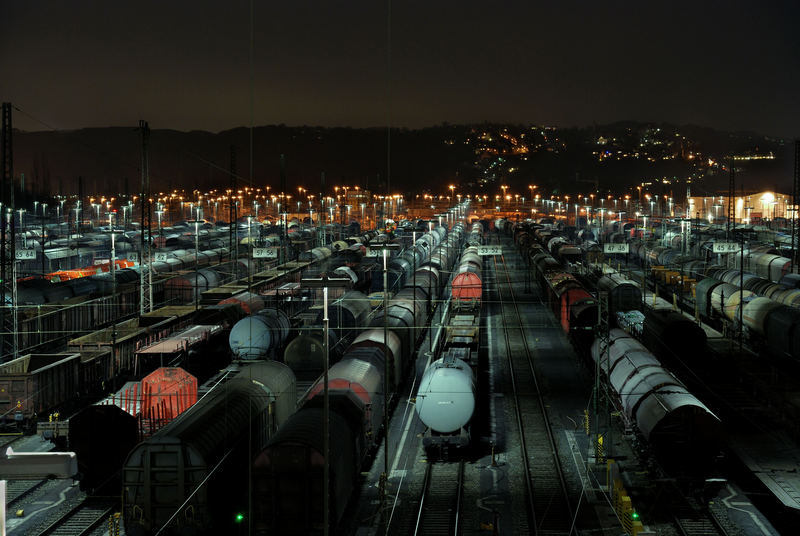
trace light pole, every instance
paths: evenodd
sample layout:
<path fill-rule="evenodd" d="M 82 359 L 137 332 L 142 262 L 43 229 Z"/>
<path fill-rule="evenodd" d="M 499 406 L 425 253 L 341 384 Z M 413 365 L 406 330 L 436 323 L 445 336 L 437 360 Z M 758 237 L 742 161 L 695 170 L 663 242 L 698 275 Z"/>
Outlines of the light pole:
<path fill-rule="evenodd" d="M 111 235 L 111 260 L 110 267 L 112 283 L 112 304 L 114 303 L 116 298 L 117 284 L 115 273 L 116 258 L 115 245 L 115 235 L 113 223 L 113 218 L 116 214 L 116 211 L 108 213 L 109 219 L 109 231 Z M 112 324 L 111 377 L 112 375 L 112 392 L 116 392 L 116 374 L 114 373 L 116 366 L 116 339 L 117 335 L 116 324 L 116 319 Z"/>
<path fill-rule="evenodd" d="M 24 209 L 16 209 L 19 213 L 20 225 L 20 229 L 22 233 L 23 244 L 23 248 L 27 248 L 26 238 L 26 234 L 23 223 L 23 214 L 27 211 Z"/>
<path fill-rule="evenodd" d="M 18 334 L 19 336 L 18 309 L 17 263 L 16 254 L 14 250 L 13 229 L 13 210 L 10 208 L 6 208 L 6 229 L 8 229 L 12 237 L 10 242 L 9 253 L 11 258 L 12 268 L 11 281 L 12 279 L 11 297 L 13 330 L 11 334 L 12 350 L 12 359 L 18 358 Z M 42 254 L 44 258 L 44 248 L 42 248 Z M 4 291 L 4 298 L 7 296 Z M 3 481 L 3 486 L 5 486 L 5 481 Z M 5 307 L 5 303 L 1 304 Z"/>
<path fill-rule="evenodd" d="M 164 212 L 164 210 L 158 210 L 154 211 L 156 212 L 158 223 L 157 221 L 159 235 L 161 235 L 162 231 L 161 230 L 161 224 L 162 216 Z"/>
<path fill-rule="evenodd" d="M 400 249 L 400 245 L 393 243 L 385 243 L 381 245 L 383 262 L 383 302 L 384 355 L 389 355 L 388 350 L 388 316 L 387 312 L 388 300 L 388 252 Z M 384 428 L 385 432 L 389 431 L 388 419 L 389 374 L 384 374 L 384 403 L 383 412 Z M 380 489 L 385 489 L 385 483 L 388 477 L 389 465 L 389 434 L 385 433 L 384 436 L 385 441 L 384 446 L 384 471 L 380 478 L 384 484 Z"/>
<path fill-rule="evenodd" d="M 75 212 L 75 221 L 76 227 L 75 225 L 76 238 L 80 236 L 80 207 L 79 205 L 80 201 L 78 201 L 78 205 L 73 209 Z"/>
<path fill-rule="evenodd" d="M 324 460 L 323 477 L 324 494 L 323 499 L 323 523 L 324 535 L 328 536 L 330 532 L 330 411 L 329 384 L 329 328 L 328 305 L 328 287 L 349 288 L 352 281 L 348 278 L 328 278 L 325 273 L 319 278 L 301 278 L 301 285 L 308 288 L 323 288 L 323 341 L 324 363 L 323 388 L 323 456 Z"/>
<path fill-rule="evenodd" d="M 115 212 L 108 212 L 109 222 L 109 229 L 111 236 L 111 263 L 110 270 L 111 268 L 113 286 L 115 287 L 115 262 L 116 258 L 115 253 L 115 240 L 113 222 L 113 217 L 115 214 Z M 112 291 L 112 295 L 116 294 Z"/>
<path fill-rule="evenodd" d="M 252 217 L 248 215 L 248 227 L 247 231 L 248 241 L 247 247 L 248 257 L 248 263 L 250 262 L 252 255 L 253 248 L 252 250 L 251 235 L 251 229 Z M 248 269 L 247 282 L 247 290 L 249 295 L 251 289 L 251 285 L 252 277 L 251 270 Z"/>
<path fill-rule="evenodd" d="M 195 227 L 195 270 L 194 291 L 194 295 L 195 309 L 197 310 L 199 307 L 199 270 L 198 266 L 199 254 L 199 226 L 202 221 L 198 219 L 189 222 L 194 223 Z"/>

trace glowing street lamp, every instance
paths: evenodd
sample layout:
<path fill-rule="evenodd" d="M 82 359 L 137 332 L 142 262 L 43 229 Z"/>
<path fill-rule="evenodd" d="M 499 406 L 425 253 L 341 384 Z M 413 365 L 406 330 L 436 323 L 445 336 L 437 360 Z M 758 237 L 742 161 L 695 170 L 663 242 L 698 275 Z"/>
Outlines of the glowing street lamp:
<path fill-rule="evenodd" d="M 23 248 L 27 248 L 26 239 L 26 232 L 24 231 L 23 216 L 23 215 L 26 211 L 26 209 L 21 209 L 21 208 L 16 210 L 19 212 L 20 228 L 22 231 Z"/>
<path fill-rule="evenodd" d="M 76 235 L 79 235 L 80 227 L 80 215 L 79 217 L 80 211 L 80 202 L 79 200 L 77 206 L 73 209 L 75 213 Z"/>
<path fill-rule="evenodd" d="M 158 231 L 160 235 L 161 233 L 161 223 L 162 215 L 164 212 L 164 210 L 156 210 L 155 212 L 157 216 L 158 224 L 157 222 L 158 227 Z"/>

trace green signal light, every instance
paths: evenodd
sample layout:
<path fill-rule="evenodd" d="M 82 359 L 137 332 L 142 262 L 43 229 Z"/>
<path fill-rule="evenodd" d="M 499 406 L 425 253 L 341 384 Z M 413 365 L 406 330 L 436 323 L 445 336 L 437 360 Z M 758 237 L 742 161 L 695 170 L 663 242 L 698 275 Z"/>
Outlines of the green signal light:
<path fill-rule="evenodd" d="M 635 511 L 631 513 L 631 515 L 632 519 L 636 520 L 639 519 L 639 514 Z"/>
<path fill-rule="evenodd" d="M 241 523 L 244 519 L 244 514 L 240 513 L 237 513 L 235 517 L 235 521 L 238 523 Z"/>

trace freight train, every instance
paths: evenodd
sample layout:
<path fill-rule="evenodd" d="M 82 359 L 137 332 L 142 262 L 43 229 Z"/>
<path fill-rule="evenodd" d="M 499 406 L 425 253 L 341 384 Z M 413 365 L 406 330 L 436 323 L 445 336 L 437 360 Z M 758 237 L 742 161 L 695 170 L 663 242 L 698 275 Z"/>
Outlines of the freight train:
<path fill-rule="evenodd" d="M 418 281 L 435 273 L 431 265 L 421 266 L 431 260 L 433 248 L 428 246 L 418 268 L 404 279 L 404 285 L 389 302 L 385 311 L 374 316 L 371 327 L 361 332 L 329 371 L 330 413 L 330 452 L 335 453 L 331 458 L 330 489 L 330 524 L 334 529 L 342 518 L 349 499 L 356 487 L 361 468 L 380 438 L 385 401 L 390 400 L 391 393 L 384 392 L 384 381 L 393 394 L 403 381 L 412 359 L 418 338 L 424 331 L 428 314 L 429 287 L 438 297 L 439 281 L 414 286 L 414 272 Z M 321 378 L 311 388 L 306 402 L 284 425 L 257 456 L 253 464 L 254 534 L 311 534 L 323 531 L 323 501 L 322 470 L 324 465 L 322 392 L 323 386 Z M 464 238 L 463 226 L 457 224 L 438 246 L 460 251 Z M 439 255 L 438 262 L 445 264 L 439 274 L 448 272 L 452 265 L 451 256 Z M 388 351 L 384 353 L 384 321 L 387 326 L 386 336 Z"/>
<path fill-rule="evenodd" d="M 0 365 L 0 386 L 9 396 L 0 399 L 1 421 L 28 426 L 55 409 L 65 414 L 90 398 L 106 394 L 114 383 L 140 378 L 164 363 L 140 354 L 140 350 L 190 326 L 197 326 L 203 322 L 192 320 L 207 312 L 203 309 L 163 307 L 139 318 L 116 323 L 112 326 L 71 340 L 65 352 L 49 354 L 28 354 Z M 228 358 L 228 353 L 212 349 L 218 345 L 220 333 L 215 332 L 206 334 L 201 346 L 209 346 L 212 350 L 203 352 L 201 356 L 196 355 L 197 348 L 192 348 L 192 352 L 176 352 L 181 361 L 176 363 L 202 375 L 204 370 L 215 369 L 226 364 L 218 358 Z M 239 318 L 244 315 L 235 304 L 221 307 L 227 317 Z M 216 325 L 223 330 L 231 328 L 218 316 L 207 315 L 207 326 Z M 175 337 L 182 339 L 178 332 Z"/>
<path fill-rule="evenodd" d="M 565 270 L 562 264 L 529 241 L 523 246 L 533 253 L 531 267 L 545 291 L 563 330 L 569 334 L 582 354 L 589 354 L 595 363 L 600 363 L 627 423 L 635 427 L 648 442 L 664 467 L 677 472 L 697 472 L 719 449 L 719 444 L 715 439 L 720 420 L 704 405 L 671 373 L 664 368 L 648 348 L 624 331 L 612 328 L 608 339 L 601 334 L 595 335 L 595 327 L 598 323 L 598 299 L 573 275 Z M 671 358 L 674 363 L 685 357 L 702 355 L 705 348 L 705 334 L 693 323 L 668 307 L 652 308 L 644 304 L 640 287 L 635 283 L 606 268 L 596 282 L 598 290 L 606 292 L 611 328 L 617 316 L 624 318 L 632 311 L 641 312 L 637 334 L 661 355 Z"/>
<path fill-rule="evenodd" d="M 567 271 L 549 254 L 542 252 L 533 257 L 531 261 L 538 280 L 543 284 L 549 303 L 564 332 L 572 335 L 577 343 L 583 347 L 588 347 L 591 335 L 591 329 L 596 325 L 598 316 L 597 300 L 574 275 Z"/>
<path fill-rule="evenodd" d="M 21 309 L 18 332 L 20 349 L 76 336 L 68 344 L 68 352 L 55 354 L 38 353 L 26 355 L 0 365 L 0 383 L 10 395 L 0 401 L 1 422 L 29 424 L 57 408 L 64 415 L 70 406 L 79 404 L 83 397 L 99 396 L 107 393 L 113 381 L 138 378 L 155 368 L 158 364 L 146 370 L 137 366 L 137 350 L 168 336 L 173 331 L 197 325 L 221 324 L 227 330 L 246 314 L 264 309 L 265 297 L 232 284 L 229 290 L 209 300 L 202 296 L 198 308 L 167 305 L 136 319 L 123 319 L 138 312 L 140 288 L 138 282 L 140 268 L 116 270 L 116 295 L 112 296 L 111 272 L 58 283 L 36 280 L 26 284 L 44 288 L 37 294 L 28 294 L 28 302 L 36 296 L 53 301 L 40 305 L 30 305 Z M 153 268 L 165 271 L 179 267 L 183 270 L 193 266 L 194 254 L 174 251 L 162 251 L 168 258 L 153 263 Z M 162 302 L 167 280 L 158 276 L 153 283 L 154 302 Z M 204 263 L 224 257 L 228 250 L 223 248 L 197 258 Z M 297 263 L 291 270 L 315 270 L 317 263 Z M 253 283 L 253 290 L 271 285 L 276 277 Z M 184 293 L 194 294 L 191 286 L 176 284 L 175 288 Z M 249 268 L 237 261 L 237 273 Z M 98 327 L 114 323 L 112 327 L 97 331 Z M 36 387 L 45 383 L 51 387 L 46 390 Z M 227 356 L 227 352 L 216 352 L 220 356 Z"/>
<path fill-rule="evenodd" d="M 444 323 L 445 336 L 441 341 L 441 348 L 435 349 L 435 355 L 439 357 L 426 365 L 416 394 L 415 411 L 426 428 L 423 436 L 423 446 L 430 451 L 436 451 L 437 457 L 448 458 L 450 447 L 463 448 L 470 444 L 471 439 L 469 425 L 476 407 L 476 373 L 479 361 L 482 284 L 482 261 L 474 244 L 466 248 L 454 274 L 448 308 Z M 481 224 L 477 223 L 473 225 L 474 233 Z M 471 244 L 477 240 L 470 239 Z"/>
<path fill-rule="evenodd" d="M 235 337 L 232 330 L 231 340 L 235 340 L 234 348 L 239 350 L 235 356 L 239 361 L 241 367 L 256 360 L 275 356 L 275 352 L 281 345 L 288 331 L 288 319 L 280 309 L 262 308 L 264 301 L 251 294 L 243 294 L 239 299 L 229 298 L 224 301 L 231 305 L 238 304 L 249 312 L 257 310 L 250 318 L 255 318 L 254 322 L 262 323 L 248 326 L 245 322 L 239 329 L 239 333 Z M 137 523 L 131 530 L 147 533 L 157 522 L 153 520 L 162 512 L 171 508 L 176 512 L 180 504 L 176 498 L 168 507 L 160 502 L 164 498 L 163 493 L 156 495 L 145 490 L 140 492 L 138 504 L 143 512 L 149 512 L 149 514 L 143 514 L 141 523 Z M 208 522 L 210 518 L 206 518 L 190 529 L 185 528 L 190 524 L 186 518 L 196 510 L 196 506 L 203 503 L 205 495 L 201 495 L 197 502 L 193 500 L 190 505 L 195 507 L 185 511 L 183 520 L 173 521 L 175 530 L 197 530 L 204 522 Z M 146 481 L 144 488 L 155 486 L 158 479 L 168 469 L 161 467 L 159 472 L 152 473 L 147 470 L 140 470 L 137 474 L 143 474 Z M 377 344 L 377 336 L 366 333 L 352 344 L 367 349 L 373 347 Z M 204 422 L 207 427 L 214 428 L 208 424 L 215 420 L 211 417 L 201 415 L 194 417 L 187 413 L 178 420 L 195 419 L 198 423 L 191 425 L 197 429 L 201 429 Z M 211 487 L 207 488 L 209 494 L 225 494 L 220 488 L 231 483 L 221 478 L 216 478 L 208 482 Z M 187 479 L 191 476 L 183 476 L 183 467 L 179 464 L 170 468 L 177 477 Z M 399 336 L 394 346 L 390 338 L 390 350 L 398 357 L 401 353 Z M 229 438 L 241 432 L 235 425 L 232 429 L 226 429 L 225 433 Z M 211 519 L 209 527 L 219 523 L 225 524 L 224 516 Z M 169 433 L 166 429 L 155 435 L 151 442 Z M 188 491 L 182 495 L 182 500 L 192 498 L 187 496 Z M 392 382 L 400 375 L 391 374 Z M 264 444 L 252 446 L 257 449 Z M 205 309 L 206 311 L 217 306 L 212 306 Z M 172 424 L 173 429 L 178 424 Z M 198 472 L 194 469 L 192 473 Z M 253 325 L 260 327 L 253 328 Z M 134 507 L 133 512 L 137 511 Z M 392 318 L 390 314 L 390 323 Z"/>
<path fill-rule="evenodd" d="M 611 329 L 607 339 L 600 337 L 596 338 L 591 348 L 591 357 L 603 372 L 609 385 L 615 394 L 615 399 L 625 422 L 634 425 L 646 440 L 666 469 L 674 471 L 701 471 L 707 468 L 708 461 L 719 451 L 720 421 L 707 407 L 686 389 L 685 385 L 661 364 L 646 347 L 627 333 L 619 329 Z"/>
<path fill-rule="evenodd" d="M 231 324 L 240 318 L 243 314 L 258 310 L 254 318 L 264 318 L 270 312 L 278 311 L 274 318 L 278 320 L 274 330 L 267 330 L 268 335 L 276 342 L 267 342 L 267 346 L 274 344 L 281 344 L 288 334 L 288 319 L 281 309 L 264 309 L 265 297 L 246 291 L 203 306 L 192 317 L 195 322 L 203 323 L 232 320 Z M 213 351 L 203 350 L 212 335 L 216 338 L 217 332 L 194 335 L 200 328 L 209 327 L 195 324 L 185 330 L 174 335 L 178 344 L 171 344 L 169 338 L 136 352 L 138 358 L 151 359 L 152 355 L 171 362 L 182 356 L 189 360 L 184 364 L 195 364 L 202 367 L 209 364 L 216 358 L 229 358 L 229 352 L 218 350 Z M 158 429 L 153 423 L 153 419 L 145 419 L 146 423 L 141 420 L 141 413 L 135 418 L 127 410 L 103 408 L 90 408 L 78 415 L 76 426 L 88 423 L 103 429 L 120 431 L 120 442 L 130 447 L 131 422 L 140 427 L 138 438 L 147 437 Z M 141 517 L 138 522 L 133 523 L 130 530 L 134 532 L 149 533 L 148 523 L 156 523 L 165 520 L 157 517 L 168 507 L 164 506 L 166 499 L 162 491 L 150 493 L 155 484 L 165 473 L 166 469 L 161 466 L 150 472 L 149 460 L 144 470 L 137 473 L 144 481 L 145 490 L 137 489 L 137 502 L 132 511 L 136 513 L 146 512 L 147 518 Z M 109 450 L 105 456 L 99 456 L 97 462 L 90 465 L 91 471 L 84 471 L 86 486 L 90 491 L 97 492 L 99 488 L 93 484 L 102 478 L 101 484 L 106 484 L 108 476 L 118 472 L 122 463 L 115 451 Z M 176 512 L 184 499 L 190 499 L 188 483 L 192 480 L 201 466 L 205 467 L 208 460 L 204 459 L 199 462 L 200 466 L 188 467 L 189 463 L 183 462 L 172 467 L 174 475 L 188 484 L 182 488 L 188 490 L 177 503 L 170 503 Z M 191 415 L 182 416 L 178 419 L 182 422 L 195 420 L 196 424 L 189 425 L 194 431 L 187 436 L 182 432 L 176 432 L 183 437 L 195 437 L 200 429 L 216 419 L 212 411 L 198 414 L 196 409 Z M 268 433 L 261 433 L 262 443 L 254 443 L 254 449 L 258 450 L 269 436 L 289 414 L 285 411 L 274 417 L 274 407 L 270 406 L 267 411 L 269 415 L 258 421 L 259 429 L 263 431 L 264 425 L 262 421 L 273 423 Z M 241 421 L 224 430 L 220 440 L 229 445 L 241 432 Z M 177 521 L 169 530 L 173 530 L 177 526 L 179 531 L 187 530 L 196 531 L 198 526 L 207 526 L 206 520 L 198 521 L 199 525 L 192 525 L 193 528 L 185 529 L 188 523 L 185 515 L 184 519 Z M 187 516 L 196 510 L 199 505 L 207 505 L 205 491 L 202 491 L 189 505 Z M 264 358 L 263 354 L 249 354 L 247 351 L 258 345 L 249 345 L 237 358 L 250 358 L 250 360 L 240 363 L 252 363 L 254 358 Z M 220 485 L 216 482 L 225 482 L 224 479 L 216 478 L 211 480 L 210 493 L 220 493 Z M 181 429 L 177 424 L 173 424 L 171 430 L 156 434 L 155 442 L 161 441 L 161 438 L 170 434 L 175 434 L 174 429 Z M 218 456 L 219 448 L 211 453 L 204 451 L 204 456 Z M 242 365 L 233 365 L 226 370 L 237 372 Z M 198 440 L 204 443 L 200 450 L 210 447 L 206 438 Z M 216 523 L 224 523 L 221 519 L 212 516 L 212 527 Z M 210 368 L 217 370 L 225 363 L 218 363 Z M 185 342 L 191 341 L 191 347 L 180 344 L 181 340 Z M 294 377 L 289 370 L 286 375 L 294 381 Z M 280 375 L 277 371 L 272 371 L 271 376 Z M 84 444 L 84 451 L 88 452 L 89 446 Z M 143 367 L 148 362 L 139 360 Z M 300 263 L 305 266 L 314 266 L 308 263 Z M 163 462 L 166 456 L 158 456 Z M 239 311 L 231 315 L 230 310 Z M 230 400 L 226 398 L 224 404 L 228 404 Z M 290 398 L 296 399 L 294 392 Z M 243 454 L 238 452 L 237 459 Z M 173 459 L 182 459 L 182 455 Z M 237 509 L 242 504 L 236 503 Z M 148 460 L 152 457 L 147 453 Z M 85 412 L 87 418 L 82 418 Z M 193 439 L 187 440 L 190 444 Z M 274 383 L 269 386 L 275 387 Z M 136 509 L 140 506 L 141 510 Z"/>
<path fill-rule="evenodd" d="M 403 285 L 415 287 L 425 294 L 426 309 L 430 310 L 431 299 L 436 297 L 446 279 L 443 274 L 447 271 L 454 248 L 447 239 L 447 231 L 442 227 L 436 227 L 428 233 L 422 233 L 413 245 L 401 254 L 391 259 L 387 264 L 387 281 L 389 293 L 393 294 Z M 365 325 L 370 309 L 368 297 L 353 289 L 329 305 L 329 362 L 333 364 L 341 359 L 343 353 Z M 316 379 L 323 371 L 323 346 L 322 311 L 311 325 L 302 327 L 299 335 L 287 345 L 283 358 L 300 380 Z M 382 278 L 382 274 L 372 274 L 372 281 Z M 459 224 L 453 232 L 462 232 Z"/>
<path fill-rule="evenodd" d="M 757 350 L 763 349 L 773 357 L 800 360 L 800 290 L 796 286 L 795 278 L 786 273 L 788 259 L 765 253 L 750 253 L 745 255 L 756 269 L 756 274 L 742 273 L 738 268 L 732 269 L 680 254 L 676 249 L 634 242 L 631 248 L 643 266 L 662 266 L 668 269 L 654 272 L 664 284 L 680 294 L 686 287 L 686 282 L 693 284 L 692 292 L 697 315 L 715 326 L 725 322 L 737 330 L 743 330 L 750 345 Z M 773 282 L 780 276 L 780 283 Z"/>
<path fill-rule="evenodd" d="M 329 364 L 335 363 L 341 358 L 343 350 L 349 346 L 355 336 L 366 324 L 368 316 L 371 310 L 368 297 L 359 291 L 352 290 L 330 303 L 328 312 L 329 324 Z M 284 353 L 284 361 L 294 372 L 299 379 L 304 380 L 317 379 L 322 372 L 324 367 L 323 337 L 322 321 L 324 312 L 320 311 L 313 326 L 305 330 L 292 340 L 287 346 Z"/>
<path fill-rule="evenodd" d="M 140 292 L 139 277 L 141 265 L 117 270 L 100 272 L 90 276 L 62 281 L 50 281 L 39 278 L 28 278 L 18 283 L 18 302 L 19 308 L 16 337 L 18 346 L 22 351 L 63 341 L 66 337 L 93 331 L 100 327 L 125 318 L 138 312 Z M 165 252 L 166 260 L 153 262 L 152 267 L 155 272 L 152 289 L 154 303 L 163 303 L 172 301 L 191 302 L 194 298 L 193 284 L 194 272 L 190 274 L 180 272 L 194 269 L 196 265 L 209 267 L 199 270 L 198 282 L 202 281 L 200 292 L 211 284 L 217 285 L 220 281 L 210 263 L 217 262 L 227 254 L 227 247 L 201 252 L 197 258 L 184 250 Z M 237 263 L 236 274 L 241 277 L 247 274 L 246 267 Z"/>
<path fill-rule="evenodd" d="M 186 412 L 133 449 L 128 456 L 123 469 L 123 516 L 126 533 L 132 536 L 159 534 L 229 534 L 233 532 L 238 515 L 250 520 L 250 460 L 276 433 L 295 411 L 297 402 L 296 381 L 290 369 L 280 362 L 268 361 L 244 365 L 232 379 L 224 378 Z"/>
<path fill-rule="evenodd" d="M 16 345 L 24 352 L 32 349 L 45 350 L 48 343 L 57 344 L 69 334 L 90 332 L 99 327 L 134 314 L 138 311 L 140 266 L 127 266 L 131 263 L 124 258 L 139 239 L 139 232 L 125 232 L 116 242 L 119 269 L 115 271 L 116 297 L 110 295 L 115 285 L 110 271 L 103 269 L 109 264 L 110 238 L 108 234 L 91 233 L 70 241 L 56 239 L 51 242 L 57 247 L 44 250 L 47 258 L 64 270 L 49 271 L 47 277 L 21 277 L 18 281 L 18 299 L 19 313 Z M 242 278 L 256 271 L 256 261 L 246 258 L 232 259 L 232 248 L 223 246 L 228 242 L 228 228 L 211 229 L 209 223 L 200 228 L 199 250 L 196 255 L 194 229 L 178 225 L 172 228 L 162 228 L 158 236 L 153 236 L 154 259 L 150 266 L 154 275 L 152 290 L 154 303 L 163 304 L 192 303 L 198 295 L 231 279 Z M 297 256 L 311 239 L 307 232 L 295 232 L 288 242 L 291 256 Z M 38 260 L 20 262 L 19 274 L 41 269 L 42 263 Z M 259 239 L 270 246 L 280 243 L 280 237 L 273 235 Z M 239 228 L 238 233 L 246 248 L 249 244 L 246 231 Z M 92 270 L 78 269 L 97 261 L 103 261 Z M 364 242 L 375 233 L 367 233 L 353 238 Z M 265 226 L 263 232 L 255 231 L 259 237 L 269 231 Z M 332 228 L 325 231 L 332 235 L 336 230 Z M 90 275 L 76 277 L 90 271 Z"/>
<path fill-rule="evenodd" d="M 79 411 L 68 419 L 67 449 L 77 455 L 80 484 L 81 489 L 90 494 L 114 495 L 118 493 L 121 485 L 120 475 L 123 464 L 129 453 L 142 439 L 150 436 L 193 405 L 197 400 L 197 378 L 178 367 L 163 367 L 144 377 L 141 382 L 129 382 L 116 393 Z M 102 431 L 109 441 L 98 441 L 98 429 Z"/>

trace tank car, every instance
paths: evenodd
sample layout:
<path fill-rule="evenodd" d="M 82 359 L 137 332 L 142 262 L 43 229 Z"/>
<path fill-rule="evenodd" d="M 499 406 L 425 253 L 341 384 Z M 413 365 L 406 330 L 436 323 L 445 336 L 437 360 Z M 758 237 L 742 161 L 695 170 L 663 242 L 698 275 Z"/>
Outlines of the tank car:
<path fill-rule="evenodd" d="M 357 332 L 366 325 L 366 319 L 370 309 L 368 297 L 357 291 L 349 291 L 329 306 L 329 364 L 336 363 Z M 313 326 L 305 330 L 287 345 L 284 354 L 284 360 L 300 379 L 305 380 L 313 379 L 319 376 L 324 368 L 324 348 L 323 313 L 320 312 Z"/>
<path fill-rule="evenodd" d="M 429 429 L 423 439 L 423 445 L 427 447 L 446 444 L 458 447 L 466 445 L 469 441 L 469 435 L 465 428 L 472 417 L 475 407 L 475 382 L 473 369 L 469 363 L 455 356 L 459 355 L 469 359 L 469 351 L 458 353 L 451 349 L 441 358 L 431 363 L 426 369 L 422 377 L 416 397 L 415 409 L 420 419 Z"/>
<path fill-rule="evenodd" d="M 234 325 L 229 336 L 229 344 L 235 358 L 249 360 L 261 359 L 273 353 L 281 347 L 288 337 L 290 324 L 288 317 L 283 311 L 276 309 L 263 309 L 257 313 L 241 320 Z"/>
<path fill-rule="evenodd" d="M 456 308 L 463 308 L 480 307 L 482 292 L 482 286 L 481 275 L 483 262 L 477 252 L 477 248 L 470 246 L 463 253 L 459 265 L 455 271 L 451 287 L 451 305 Z"/>
<path fill-rule="evenodd" d="M 665 369 L 646 347 L 622 330 L 611 329 L 608 342 L 598 337 L 594 342 L 591 351 L 592 358 L 600 365 L 617 397 L 622 411 L 629 422 L 633 423 L 665 466 L 674 469 L 703 470 L 711 457 L 717 453 L 720 424 L 720 420 L 673 375 Z"/>
<path fill-rule="evenodd" d="M 380 436 L 381 422 L 385 394 L 384 379 L 393 393 L 402 381 L 419 336 L 424 328 L 429 313 L 425 303 L 431 294 L 438 296 L 439 283 L 430 279 L 438 270 L 451 261 L 441 254 L 436 260 L 442 264 L 417 274 L 424 282 L 415 286 L 404 270 L 413 264 L 407 259 L 400 259 L 394 283 L 405 277 L 406 286 L 399 290 L 383 311 L 378 311 L 368 328 L 357 335 L 340 360 L 329 370 L 330 412 L 331 468 L 331 495 L 330 512 L 331 528 L 335 531 L 357 482 L 362 464 Z M 310 390 L 306 403 L 280 430 L 253 461 L 255 528 L 257 533 L 304 534 L 321 533 L 323 529 L 323 489 L 321 485 L 324 462 L 322 398 L 323 384 L 320 379 Z M 426 248 L 431 253 L 443 245 L 450 247 L 461 242 L 461 232 L 436 246 Z M 429 257 L 412 261 L 425 267 Z"/>

